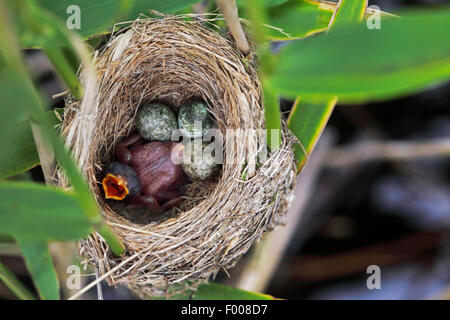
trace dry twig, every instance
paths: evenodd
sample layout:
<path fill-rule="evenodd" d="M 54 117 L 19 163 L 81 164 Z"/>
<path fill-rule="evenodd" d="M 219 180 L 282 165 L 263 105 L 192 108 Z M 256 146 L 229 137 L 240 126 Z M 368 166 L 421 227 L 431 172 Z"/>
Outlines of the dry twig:
<path fill-rule="evenodd" d="M 248 42 L 239 19 L 237 8 L 235 0 L 216 0 L 217 4 L 221 10 L 226 21 L 228 27 L 232 35 L 235 40 L 238 47 L 244 55 L 247 55 L 250 51 L 249 43 Z"/>
<path fill-rule="evenodd" d="M 419 141 L 390 141 L 386 142 L 374 141 L 369 141 L 346 147 L 337 147 L 329 151 L 323 165 L 330 167 L 339 167 L 353 165 L 357 163 L 377 160 L 392 161 L 397 161 L 431 157 L 450 157 L 450 138 L 441 138 Z"/>

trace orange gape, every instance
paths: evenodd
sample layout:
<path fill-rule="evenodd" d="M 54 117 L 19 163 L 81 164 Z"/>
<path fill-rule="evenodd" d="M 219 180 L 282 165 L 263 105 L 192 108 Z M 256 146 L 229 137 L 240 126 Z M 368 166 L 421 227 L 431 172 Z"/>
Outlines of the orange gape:
<path fill-rule="evenodd" d="M 112 174 L 108 173 L 103 180 L 102 184 L 105 194 L 105 199 L 123 200 L 129 193 L 127 186 L 127 182 L 122 175 L 118 175 L 116 176 Z"/>

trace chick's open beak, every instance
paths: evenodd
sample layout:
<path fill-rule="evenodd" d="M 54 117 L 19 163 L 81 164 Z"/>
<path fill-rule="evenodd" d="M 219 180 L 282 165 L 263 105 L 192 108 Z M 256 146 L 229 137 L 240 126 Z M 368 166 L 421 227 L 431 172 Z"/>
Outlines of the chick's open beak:
<path fill-rule="evenodd" d="M 127 182 L 125 178 L 119 175 L 107 174 L 103 180 L 102 183 L 105 194 L 105 199 L 123 200 L 129 193 L 127 186 Z"/>

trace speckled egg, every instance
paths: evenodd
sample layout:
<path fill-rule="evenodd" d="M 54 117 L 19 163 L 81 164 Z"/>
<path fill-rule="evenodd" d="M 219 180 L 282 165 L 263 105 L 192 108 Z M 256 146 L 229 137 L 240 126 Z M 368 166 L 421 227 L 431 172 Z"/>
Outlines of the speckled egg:
<path fill-rule="evenodd" d="M 206 103 L 200 100 L 196 100 L 181 107 L 179 111 L 178 118 L 178 124 L 180 129 L 185 136 L 192 138 L 198 138 L 205 134 L 208 130 L 214 127 L 214 122 L 212 114 L 208 111 Z"/>
<path fill-rule="evenodd" d="M 136 122 L 136 126 L 139 133 L 145 140 L 171 141 L 172 133 L 177 127 L 177 120 L 175 114 L 171 108 L 161 103 L 150 103 L 142 106 L 137 113 Z"/>
<path fill-rule="evenodd" d="M 217 175 L 219 171 L 221 166 L 214 157 L 209 150 L 204 151 L 210 143 L 208 142 L 203 142 L 199 139 L 195 140 L 192 140 L 186 144 L 184 150 L 182 160 L 182 167 L 187 176 L 194 180 L 207 180 L 212 178 Z"/>

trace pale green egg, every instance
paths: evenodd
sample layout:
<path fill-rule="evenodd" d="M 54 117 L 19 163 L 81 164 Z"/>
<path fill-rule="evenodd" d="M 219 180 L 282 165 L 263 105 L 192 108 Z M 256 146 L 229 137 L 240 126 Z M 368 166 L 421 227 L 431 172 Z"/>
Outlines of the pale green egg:
<path fill-rule="evenodd" d="M 208 111 L 207 106 L 205 102 L 198 100 L 192 102 L 185 105 L 180 108 L 178 116 L 178 124 L 180 129 L 185 136 L 191 138 L 198 138 L 202 136 L 210 129 L 214 128 L 214 122 L 212 114 Z"/>
<path fill-rule="evenodd" d="M 154 140 L 163 141 L 170 141 L 174 130 L 177 129 L 177 120 L 175 114 L 171 108 L 161 103 L 150 103 L 142 106 L 137 113 L 136 122 L 136 126 L 139 133 L 144 139 L 152 141 Z"/>
<path fill-rule="evenodd" d="M 208 142 L 202 142 L 201 139 L 192 140 L 185 145 L 182 160 L 182 167 L 187 176 L 194 180 L 206 180 L 210 179 L 214 177 L 220 172 L 221 164 L 211 151 L 212 149 L 209 147 L 210 143 Z"/>

